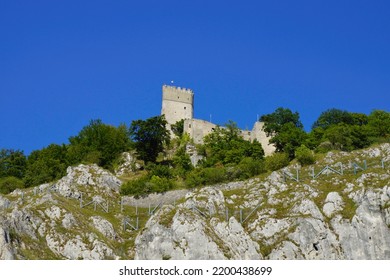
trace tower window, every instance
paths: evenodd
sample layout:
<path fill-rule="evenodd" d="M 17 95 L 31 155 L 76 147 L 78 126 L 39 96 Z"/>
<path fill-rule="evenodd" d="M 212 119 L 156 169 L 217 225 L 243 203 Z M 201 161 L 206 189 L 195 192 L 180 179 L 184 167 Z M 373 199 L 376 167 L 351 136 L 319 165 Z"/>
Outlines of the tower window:
<path fill-rule="evenodd" d="M 186 107 L 184 107 L 184 110 L 186 110 Z"/>

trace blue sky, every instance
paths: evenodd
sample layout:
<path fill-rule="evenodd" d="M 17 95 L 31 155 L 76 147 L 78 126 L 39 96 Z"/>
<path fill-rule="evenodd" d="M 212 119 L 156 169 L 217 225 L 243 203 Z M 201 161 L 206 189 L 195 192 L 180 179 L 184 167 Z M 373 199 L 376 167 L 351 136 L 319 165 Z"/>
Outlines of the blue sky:
<path fill-rule="evenodd" d="M 286 107 L 298 112 L 307 131 L 322 111 L 333 107 L 355 112 L 369 113 L 374 109 L 390 110 L 390 1 L 244 1 L 168 1 L 122 1 L 79 1 L 0 0 L 0 148 L 22 149 L 27 153 L 53 143 L 67 143 L 69 136 L 75 135 L 92 119 L 100 118 L 106 123 L 116 125 L 159 115 L 161 108 L 161 87 L 173 80 L 175 85 L 193 89 L 195 93 L 195 117 L 212 121 L 220 125 L 232 119 L 242 128 L 251 128 L 257 116 L 273 112 L 278 107 Z"/>

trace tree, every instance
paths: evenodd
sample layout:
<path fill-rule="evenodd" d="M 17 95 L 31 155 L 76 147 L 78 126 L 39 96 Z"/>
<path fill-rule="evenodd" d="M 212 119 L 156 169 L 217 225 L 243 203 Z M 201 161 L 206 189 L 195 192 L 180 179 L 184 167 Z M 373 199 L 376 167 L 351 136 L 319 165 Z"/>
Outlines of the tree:
<path fill-rule="evenodd" d="M 24 185 L 22 180 L 18 178 L 11 176 L 8 177 L 0 178 L 0 193 L 3 194 L 7 194 L 15 190 L 16 189 L 20 189 L 24 188 Z"/>
<path fill-rule="evenodd" d="M 301 165 L 309 165 L 315 163 L 315 157 L 313 151 L 312 151 L 304 145 L 301 145 L 300 147 L 296 149 L 295 153 L 295 157 Z"/>
<path fill-rule="evenodd" d="M 18 150 L 6 149 L 1 149 L 0 152 L 0 178 L 5 177 L 12 176 L 20 179 L 24 177 L 25 172 L 26 168 L 26 157 L 23 152 L 23 151 Z"/>
<path fill-rule="evenodd" d="M 243 158 L 248 157 L 256 159 L 263 159 L 264 153 L 261 144 L 257 141 L 252 142 L 244 140 L 240 133 L 240 131 L 235 123 L 231 121 L 228 122 L 224 128 L 216 127 L 213 132 L 207 135 L 204 140 L 204 145 L 206 153 L 206 160 L 204 163 L 205 166 L 213 166 L 219 163 L 224 164 L 238 164 Z"/>
<path fill-rule="evenodd" d="M 295 155 L 295 150 L 303 144 L 306 140 L 307 136 L 305 132 L 302 128 L 296 126 L 291 122 L 283 125 L 280 132 L 271 138 L 270 143 L 274 144 L 277 152 L 283 152 L 289 155 L 289 159 L 293 159 Z"/>
<path fill-rule="evenodd" d="M 130 146 L 130 140 L 128 130 L 126 126 L 122 124 L 117 127 L 105 124 L 101 120 L 91 120 L 89 124 L 82 129 L 77 136 L 71 137 L 69 139 L 70 144 L 68 150 L 68 158 L 70 163 L 74 164 L 82 162 L 95 163 L 106 168 L 110 168 L 115 159 L 122 153 L 129 150 Z"/>
<path fill-rule="evenodd" d="M 289 155 L 290 159 L 294 158 L 295 154 L 295 149 L 301 146 L 301 144 L 306 140 L 306 134 L 301 123 L 298 112 L 293 113 L 290 109 L 286 109 L 281 107 L 276 109 L 274 113 L 269 114 L 261 116 L 260 120 L 264 122 L 264 130 L 271 138 L 270 143 L 274 144 L 277 152 L 284 152 Z"/>
<path fill-rule="evenodd" d="M 183 134 L 184 130 L 184 119 L 180 119 L 182 120 L 176 122 L 176 123 L 171 125 L 171 129 L 172 131 L 177 137 L 181 138 Z"/>
<path fill-rule="evenodd" d="M 67 148 L 65 145 L 60 145 L 52 144 L 47 147 L 40 150 L 36 150 L 31 153 L 27 159 L 27 166 L 26 173 L 24 179 L 25 183 L 27 187 L 34 186 L 45 183 L 47 183 L 60 178 L 65 175 L 66 169 L 69 165 L 66 158 Z"/>
<path fill-rule="evenodd" d="M 374 135 L 374 136 L 381 137 L 385 137 L 390 135 L 390 113 L 382 110 L 375 110 L 371 112 L 371 113 L 368 117 L 368 125 L 371 129 Z"/>
<path fill-rule="evenodd" d="M 273 135 L 281 131 L 284 125 L 288 123 L 294 124 L 292 125 L 296 127 L 303 129 L 303 126 L 299 118 L 299 113 L 297 112 L 293 113 L 290 109 L 279 107 L 273 113 L 264 115 L 261 116 L 260 121 L 264 122 L 264 130 L 267 134 L 267 136 Z"/>
<path fill-rule="evenodd" d="M 164 151 L 164 145 L 168 145 L 170 141 L 170 136 L 168 131 L 166 128 L 167 123 L 163 115 L 150 118 L 146 120 L 138 120 L 132 121 L 129 131 L 132 139 L 135 143 L 134 144 L 140 158 L 146 162 L 156 162 L 159 153 Z"/>
<path fill-rule="evenodd" d="M 371 144 L 371 142 L 369 139 L 369 134 L 370 132 L 367 126 L 349 125 L 343 123 L 338 124 L 330 126 L 324 133 L 323 137 L 323 141 L 328 140 L 332 145 L 333 149 L 337 149 L 347 151 L 351 151 L 355 149 L 365 148 Z"/>
<path fill-rule="evenodd" d="M 312 127 L 312 129 L 314 129 L 318 127 L 323 127 L 321 128 L 326 129 L 331 126 L 334 125 L 341 123 L 352 125 L 356 122 L 363 121 L 358 119 L 362 117 L 360 115 L 356 115 L 354 116 L 353 114 L 343 110 L 333 108 L 325 111 L 321 113 L 319 117 L 315 122 Z"/>

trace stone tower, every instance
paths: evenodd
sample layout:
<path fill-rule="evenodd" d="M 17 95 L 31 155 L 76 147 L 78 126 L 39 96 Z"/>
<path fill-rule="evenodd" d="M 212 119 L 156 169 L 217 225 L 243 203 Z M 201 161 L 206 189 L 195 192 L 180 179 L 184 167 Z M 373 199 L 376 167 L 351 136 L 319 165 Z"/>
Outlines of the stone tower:
<path fill-rule="evenodd" d="M 166 116 L 165 117 L 169 125 L 174 124 L 182 119 L 193 119 L 193 114 L 194 94 L 192 90 L 173 86 L 163 85 L 162 90 L 163 94 L 162 101 L 162 109 L 161 114 Z"/>

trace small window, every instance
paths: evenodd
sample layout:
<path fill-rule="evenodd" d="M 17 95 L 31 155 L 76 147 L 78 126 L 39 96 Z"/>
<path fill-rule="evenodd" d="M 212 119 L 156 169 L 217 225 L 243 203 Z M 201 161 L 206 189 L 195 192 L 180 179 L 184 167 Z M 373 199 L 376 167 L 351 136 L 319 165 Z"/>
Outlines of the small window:
<path fill-rule="evenodd" d="M 186 107 L 184 107 L 184 110 L 186 110 Z"/>
<path fill-rule="evenodd" d="M 189 128 L 191 128 L 191 124 L 189 124 Z"/>

